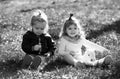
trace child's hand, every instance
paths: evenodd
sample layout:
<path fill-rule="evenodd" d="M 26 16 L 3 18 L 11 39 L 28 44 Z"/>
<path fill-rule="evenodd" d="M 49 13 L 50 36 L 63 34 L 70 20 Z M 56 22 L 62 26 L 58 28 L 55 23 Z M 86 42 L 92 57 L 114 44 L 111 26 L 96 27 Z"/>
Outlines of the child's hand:
<path fill-rule="evenodd" d="M 103 58 L 103 54 L 100 52 L 95 50 L 95 55 L 97 59 L 99 59 Z"/>
<path fill-rule="evenodd" d="M 35 51 L 37 51 L 41 49 L 41 45 L 39 44 L 40 45 L 35 45 L 34 48 Z"/>

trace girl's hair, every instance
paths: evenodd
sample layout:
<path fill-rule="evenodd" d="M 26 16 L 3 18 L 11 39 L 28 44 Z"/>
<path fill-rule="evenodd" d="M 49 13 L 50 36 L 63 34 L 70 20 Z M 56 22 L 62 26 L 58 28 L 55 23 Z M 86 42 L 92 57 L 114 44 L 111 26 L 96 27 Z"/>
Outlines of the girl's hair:
<path fill-rule="evenodd" d="M 67 32 L 66 31 L 67 28 L 71 25 L 76 25 L 77 26 L 79 30 L 79 34 L 77 34 L 81 37 L 82 37 L 86 38 L 85 37 L 84 31 L 82 26 L 80 25 L 79 20 L 74 17 L 73 18 L 73 14 L 70 14 L 70 16 L 65 22 L 63 27 L 59 36 L 61 37 L 62 36 L 68 36 Z"/>
<path fill-rule="evenodd" d="M 48 24 L 48 20 L 47 16 L 43 11 L 39 10 L 35 10 L 33 13 L 31 20 L 31 26 L 35 25 L 37 21 L 38 22 L 46 22 L 46 27 L 45 25 L 44 33 L 48 33 L 49 25 Z"/>

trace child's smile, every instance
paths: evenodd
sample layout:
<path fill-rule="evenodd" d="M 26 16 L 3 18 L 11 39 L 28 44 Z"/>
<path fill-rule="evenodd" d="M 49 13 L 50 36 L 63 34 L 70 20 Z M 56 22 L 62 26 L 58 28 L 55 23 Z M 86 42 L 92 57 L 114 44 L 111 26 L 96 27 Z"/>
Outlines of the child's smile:
<path fill-rule="evenodd" d="M 72 37 L 76 37 L 74 36 L 78 35 L 78 29 L 76 25 L 71 25 L 66 29 L 68 36 Z"/>

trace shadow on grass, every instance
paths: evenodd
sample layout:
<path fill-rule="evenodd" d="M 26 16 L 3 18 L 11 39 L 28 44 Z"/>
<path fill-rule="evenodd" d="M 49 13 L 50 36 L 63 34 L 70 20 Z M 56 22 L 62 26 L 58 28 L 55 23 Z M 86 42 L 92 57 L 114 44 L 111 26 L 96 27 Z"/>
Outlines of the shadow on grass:
<path fill-rule="evenodd" d="M 7 79 L 11 77 L 13 78 L 14 77 L 17 75 L 18 70 L 22 70 L 21 66 L 22 62 L 22 60 L 19 60 L 18 62 L 15 60 L 7 60 L 6 62 L 2 62 L 1 60 L 0 65 L 0 79 L 3 78 Z M 57 69 L 55 68 L 59 69 L 63 68 L 69 65 L 70 64 L 68 64 L 63 60 L 59 58 L 55 59 L 55 61 L 52 61 L 46 65 L 42 71 L 50 71 L 48 72 L 55 70 Z"/>
<path fill-rule="evenodd" d="M 2 78 L 6 79 L 10 77 L 15 76 L 17 74 L 17 70 L 20 70 L 21 69 L 20 64 L 21 66 L 21 61 L 17 62 L 15 61 L 17 60 L 7 60 L 6 62 L 2 62 L 1 60 L 0 65 L 0 79 Z"/>
<path fill-rule="evenodd" d="M 107 25 L 103 25 L 104 27 L 99 30 L 90 30 L 90 31 L 87 37 L 85 38 L 90 39 L 95 38 L 103 34 L 104 32 L 115 31 L 115 32 L 120 34 L 120 20 L 118 20 L 116 21 L 111 24 Z"/>
<path fill-rule="evenodd" d="M 44 71 L 50 71 L 48 72 L 55 70 L 57 69 L 55 68 L 59 69 L 63 68 L 69 65 L 69 64 L 60 58 L 58 58 L 54 61 L 52 61 L 45 66 L 43 70 Z"/>

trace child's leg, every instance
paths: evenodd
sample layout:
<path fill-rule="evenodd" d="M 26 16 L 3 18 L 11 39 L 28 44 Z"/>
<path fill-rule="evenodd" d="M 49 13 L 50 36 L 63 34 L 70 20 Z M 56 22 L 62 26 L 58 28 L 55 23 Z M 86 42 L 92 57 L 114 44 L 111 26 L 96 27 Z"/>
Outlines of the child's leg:
<path fill-rule="evenodd" d="M 64 60 L 68 63 L 75 66 L 77 68 L 84 68 L 85 66 L 85 64 L 78 60 L 77 60 L 69 54 L 67 54 L 63 56 Z"/>
<path fill-rule="evenodd" d="M 65 54 L 64 56 L 62 55 L 64 60 L 68 63 L 72 65 L 76 65 L 77 61 L 77 60 L 73 58 L 70 54 Z"/>
<path fill-rule="evenodd" d="M 30 55 L 25 55 L 24 60 L 23 58 L 22 68 L 26 69 L 27 68 L 29 67 L 33 59 L 34 58 Z"/>
<path fill-rule="evenodd" d="M 41 62 L 41 57 L 40 56 L 36 56 L 33 60 L 33 61 L 30 67 L 32 67 L 30 68 L 36 70 L 39 66 Z"/>
<path fill-rule="evenodd" d="M 105 57 L 98 60 L 98 64 L 101 65 L 107 65 L 111 64 L 113 60 L 111 55 L 109 55 Z"/>
<path fill-rule="evenodd" d="M 108 65 L 112 63 L 113 61 L 113 59 L 111 55 L 107 55 L 104 60 L 103 64 Z"/>

